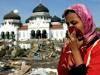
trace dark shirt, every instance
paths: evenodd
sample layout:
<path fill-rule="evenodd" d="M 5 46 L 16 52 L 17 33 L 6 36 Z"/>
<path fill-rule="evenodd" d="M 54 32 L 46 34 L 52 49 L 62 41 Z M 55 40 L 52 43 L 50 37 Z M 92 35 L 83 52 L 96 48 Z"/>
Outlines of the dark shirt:
<path fill-rule="evenodd" d="M 82 64 L 78 66 L 73 68 L 69 71 L 69 75 L 86 75 L 87 69 L 85 64 Z"/>

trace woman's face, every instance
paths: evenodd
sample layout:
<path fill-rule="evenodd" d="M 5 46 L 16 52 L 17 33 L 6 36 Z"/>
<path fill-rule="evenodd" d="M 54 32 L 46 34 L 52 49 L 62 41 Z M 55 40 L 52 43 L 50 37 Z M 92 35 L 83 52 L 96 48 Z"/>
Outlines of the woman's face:
<path fill-rule="evenodd" d="M 84 31 L 83 24 L 79 16 L 75 13 L 69 13 L 66 17 L 65 15 L 66 24 L 69 26 L 67 27 L 74 26 L 78 29 L 83 33 Z"/>

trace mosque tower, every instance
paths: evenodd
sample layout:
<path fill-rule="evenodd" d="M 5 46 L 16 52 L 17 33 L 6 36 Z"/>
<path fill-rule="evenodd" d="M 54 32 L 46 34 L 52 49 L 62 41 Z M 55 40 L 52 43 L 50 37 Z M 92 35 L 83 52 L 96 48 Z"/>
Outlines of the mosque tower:
<path fill-rule="evenodd" d="M 3 19 L 4 20 L 3 24 L 6 25 L 4 24 L 17 25 L 19 26 L 21 23 L 21 18 L 18 13 L 18 10 L 16 9 L 12 11 L 5 15 Z"/>
<path fill-rule="evenodd" d="M 40 3 L 39 5 L 34 8 L 32 12 L 32 16 L 29 17 L 26 21 L 27 25 L 28 23 L 28 28 L 31 35 L 29 36 L 32 38 L 37 38 L 35 39 L 42 38 L 50 38 L 50 34 L 49 36 L 50 31 L 48 30 L 50 30 L 49 27 L 50 29 L 51 16 L 50 16 L 48 8 L 47 8 L 42 4 Z M 34 35 L 35 36 L 32 35 L 33 33 Z"/>
<path fill-rule="evenodd" d="M 17 40 L 17 30 L 21 25 L 21 18 L 18 13 L 18 10 L 14 10 L 10 12 L 5 15 L 4 14 L 3 21 L 3 22 L 0 28 L 0 39 L 4 39 L 9 41 L 10 40 Z"/>

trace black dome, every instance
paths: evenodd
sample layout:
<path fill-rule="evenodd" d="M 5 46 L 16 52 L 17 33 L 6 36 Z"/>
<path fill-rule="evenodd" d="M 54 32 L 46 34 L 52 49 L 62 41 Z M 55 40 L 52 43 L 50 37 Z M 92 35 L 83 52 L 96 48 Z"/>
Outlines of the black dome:
<path fill-rule="evenodd" d="M 47 9 L 44 5 L 40 4 L 38 6 L 33 9 L 33 13 L 36 12 L 49 12 L 48 7 Z"/>
<path fill-rule="evenodd" d="M 51 22 L 61 22 L 61 19 L 59 17 L 55 16 L 53 16 L 51 20 Z"/>
<path fill-rule="evenodd" d="M 3 19 L 15 19 L 20 20 L 21 19 L 20 16 L 12 11 L 11 12 L 5 15 Z"/>
<path fill-rule="evenodd" d="M 33 17 L 31 15 L 30 17 L 26 19 L 25 23 L 29 23 L 29 20 L 32 20 Z"/>

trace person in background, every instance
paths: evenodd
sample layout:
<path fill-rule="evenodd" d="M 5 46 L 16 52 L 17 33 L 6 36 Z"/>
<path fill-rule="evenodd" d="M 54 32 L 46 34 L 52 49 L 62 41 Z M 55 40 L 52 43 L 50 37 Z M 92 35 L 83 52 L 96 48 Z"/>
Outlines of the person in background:
<path fill-rule="evenodd" d="M 100 35 L 98 35 L 96 31 L 96 27 L 91 14 L 87 7 L 83 4 L 76 4 L 74 5 L 73 5 L 64 11 L 64 12 L 63 16 L 68 27 L 68 35 L 67 42 L 66 40 L 63 48 L 64 49 L 62 49 L 60 58 L 58 66 L 58 75 L 100 75 Z"/>

